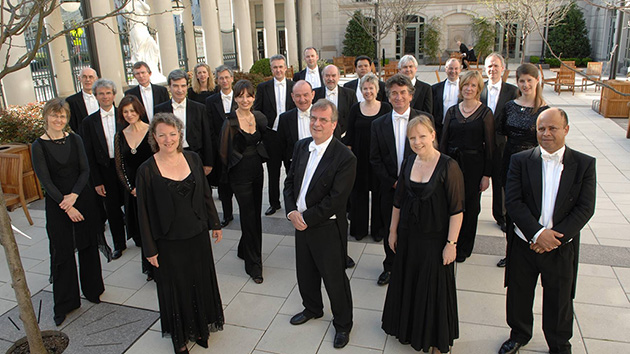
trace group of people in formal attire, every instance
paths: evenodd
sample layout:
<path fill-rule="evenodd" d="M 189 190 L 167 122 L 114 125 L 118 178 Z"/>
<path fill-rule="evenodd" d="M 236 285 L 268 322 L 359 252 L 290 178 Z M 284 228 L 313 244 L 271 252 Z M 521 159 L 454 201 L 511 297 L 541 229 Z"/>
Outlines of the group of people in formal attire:
<path fill-rule="evenodd" d="M 139 61 L 132 68 L 139 85 L 125 92 L 125 97 L 115 106 L 116 86 L 88 67 L 81 72 L 82 91 L 65 99 L 51 99 L 43 109 L 46 131 L 33 145 L 33 163 L 46 193 L 47 228 L 50 240 L 55 322 L 61 326 L 67 313 L 80 306 L 79 285 L 87 300 L 97 303 L 104 290 L 98 249 L 110 260 L 121 257 L 130 237 L 142 251 L 142 272 L 156 281 L 163 334 L 170 336 L 176 353 L 186 353 L 188 340 L 207 348 L 209 333 L 222 329 L 224 318 L 210 241 L 220 242 L 223 228 L 233 220 L 233 195 L 240 206 L 241 237 L 237 253 L 253 283 L 263 283 L 262 240 L 262 206 L 265 162 L 269 189 L 268 216 L 281 209 L 281 167 L 287 172 L 282 191 L 285 215 L 295 229 L 297 282 L 304 309 L 289 321 L 295 326 L 323 316 L 322 279 L 330 301 L 335 331 L 334 348 L 347 346 L 353 325 L 351 288 L 345 270 L 356 262 L 348 256 L 348 234 L 358 240 L 370 235 L 375 242 L 383 242 L 385 257 L 377 285 L 388 285 L 382 318 L 382 330 L 419 351 L 447 354 L 459 335 L 455 267 L 472 255 L 483 192 L 493 185 L 493 216 L 508 238 L 506 256 L 497 265 L 506 267 L 507 321 L 513 331 L 498 353 L 515 353 L 531 339 L 534 290 L 539 273 L 543 282 L 543 329 L 551 353 L 569 353 L 580 231 L 594 212 L 595 159 L 564 146 L 569 127 L 566 112 L 545 105 L 537 68 L 525 63 L 516 70 L 517 86 L 501 81 L 506 62 L 495 52 L 485 58 L 486 82 L 478 71 L 462 71 L 462 62 L 451 58 L 446 64 L 447 79 L 432 86 L 416 78 L 418 62 L 408 54 L 399 60 L 399 73 L 382 83 L 371 71 L 372 59 L 361 55 L 354 62 L 358 78 L 340 86 L 339 69 L 332 64 L 319 69 L 317 48 L 303 50 L 307 68 L 286 79 L 286 60 L 281 54 L 269 58 L 273 78 L 254 87 L 248 80 L 235 81 L 230 67 L 220 66 L 214 72 L 203 62 L 194 67 L 191 80 L 182 69 L 168 74 L 168 89 L 151 83 L 149 65 Z M 212 198 L 212 186 L 217 187 L 224 218 L 220 219 Z M 113 253 L 104 239 L 104 220 L 112 232 Z M 74 260 L 74 250 L 79 250 L 79 275 Z"/>

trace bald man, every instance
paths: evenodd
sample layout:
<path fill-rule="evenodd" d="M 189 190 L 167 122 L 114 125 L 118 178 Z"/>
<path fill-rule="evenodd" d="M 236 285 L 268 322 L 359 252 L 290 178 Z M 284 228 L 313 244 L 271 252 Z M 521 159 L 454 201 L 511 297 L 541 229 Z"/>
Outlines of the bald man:
<path fill-rule="evenodd" d="M 87 67 L 82 69 L 78 77 L 82 86 L 82 90 L 66 98 L 66 102 L 69 104 L 71 113 L 69 123 L 70 126 L 74 132 L 79 133 L 81 124 L 84 118 L 93 113 L 99 110 L 99 104 L 96 98 L 92 92 L 92 87 L 94 83 L 98 78 L 96 71 L 91 68 Z"/>
<path fill-rule="evenodd" d="M 348 123 L 348 117 L 350 109 L 357 102 L 357 98 L 354 91 L 340 86 L 338 85 L 340 77 L 339 69 L 334 65 L 329 65 L 324 68 L 322 72 L 325 85 L 315 90 L 315 96 L 313 102 L 315 102 L 322 98 L 327 99 L 335 105 L 338 111 L 338 123 L 335 132 L 335 136 L 343 141 L 343 137 L 345 137 Z"/>

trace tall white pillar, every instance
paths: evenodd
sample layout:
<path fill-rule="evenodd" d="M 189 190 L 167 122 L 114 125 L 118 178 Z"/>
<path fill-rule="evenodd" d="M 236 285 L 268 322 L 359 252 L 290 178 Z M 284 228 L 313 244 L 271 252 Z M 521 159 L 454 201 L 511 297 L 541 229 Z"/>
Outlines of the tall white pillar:
<path fill-rule="evenodd" d="M 157 15 L 155 19 L 156 28 L 158 29 L 158 42 L 160 50 L 161 66 L 162 64 L 161 71 L 166 77 L 171 71 L 179 68 L 179 64 L 177 52 L 177 45 L 175 31 L 174 21 L 172 13 L 172 5 L 170 0 L 153 0 L 153 4 L 152 8 Z"/>
<path fill-rule="evenodd" d="M 311 0 L 300 0 L 300 33 L 301 45 L 302 47 L 298 50 L 303 51 L 307 47 L 313 46 L 312 25 L 312 7 Z"/>
<path fill-rule="evenodd" d="M 51 42 L 49 48 L 53 70 L 56 77 L 56 81 L 58 96 L 62 97 L 66 97 L 76 92 L 75 91 L 72 69 L 70 63 L 70 56 L 68 52 L 68 48 L 65 36 L 61 36 Z M 63 22 L 61 14 L 61 10 L 58 6 L 45 20 L 47 27 L 48 35 L 53 35 L 63 30 L 64 28 Z"/>
<path fill-rule="evenodd" d="M 192 3 L 190 0 L 186 0 L 184 4 L 185 6 L 184 10 L 181 17 L 181 20 L 184 27 L 184 39 L 186 47 L 186 51 L 188 67 L 188 71 L 192 71 L 197 63 L 197 54 L 195 38 L 194 30 L 194 26 L 192 12 Z"/>
<path fill-rule="evenodd" d="M 23 105 L 36 100 L 31 72 L 30 65 L 27 66 L 4 77 L 2 81 L 3 96 L 7 105 Z M 0 58 L 6 58 L 9 51 L 12 58 L 18 58 L 26 53 L 25 39 L 23 35 L 15 35 L 11 37 L 12 40 L 11 49 L 4 42 L 0 48 Z M 10 60 L 8 64 L 10 66 L 15 65 L 15 60 Z M 5 11 L 4 16 L 9 16 Z"/>
<path fill-rule="evenodd" d="M 234 20 L 238 34 L 238 39 L 237 48 L 239 60 L 239 64 L 242 72 L 248 72 L 253 64 L 253 52 L 252 33 L 249 6 L 249 0 L 233 0 L 234 16 Z"/>
<path fill-rule="evenodd" d="M 263 0 L 263 17 L 265 36 L 265 53 L 267 58 L 272 56 L 278 54 L 277 37 L 277 28 L 275 12 L 275 4 L 274 0 Z"/>
<path fill-rule="evenodd" d="M 296 15 L 295 0 L 285 0 L 284 8 L 285 10 L 285 24 L 287 35 L 287 58 L 289 66 L 293 65 L 295 71 L 299 68 L 299 62 L 297 42 L 297 30 Z"/>
<path fill-rule="evenodd" d="M 223 48 L 218 17 L 218 9 L 216 0 L 208 0 L 206 1 L 200 1 L 200 10 L 202 21 L 202 27 L 204 31 L 206 56 L 206 61 L 213 70 L 222 64 L 223 64 Z"/>
<path fill-rule="evenodd" d="M 118 28 L 115 16 L 103 20 L 93 25 L 94 37 L 97 44 L 96 48 L 100 70 L 99 77 L 106 78 L 113 81 L 117 87 L 117 101 L 123 97 L 123 88 L 127 86 L 125 69 L 122 54 L 119 35 L 111 30 Z M 96 0 L 90 1 L 92 15 L 93 17 L 105 15 L 112 11 L 113 7 L 110 1 Z"/>

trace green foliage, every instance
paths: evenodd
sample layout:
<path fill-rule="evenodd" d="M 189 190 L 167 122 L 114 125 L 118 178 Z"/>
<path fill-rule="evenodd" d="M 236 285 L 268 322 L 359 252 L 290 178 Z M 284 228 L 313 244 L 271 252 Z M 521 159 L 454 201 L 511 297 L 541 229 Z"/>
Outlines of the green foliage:
<path fill-rule="evenodd" d="M 536 56 L 530 56 L 530 63 L 534 64 L 538 64 L 540 61 L 540 57 Z"/>
<path fill-rule="evenodd" d="M 36 103 L 30 103 L 24 106 L 11 106 L 0 113 L 0 143 L 31 143 L 37 138 L 43 134 L 44 130 L 43 118 L 42 117 L 43 101 Z"/>
<path fill-rule="evenodd" d="M 347 26 L 343 43 L 344 46 L 342 52 L 343 56 L 354 56 L 365 55 L 374 58 L 376 57 L 376 52 L 374 38 L 362 27 L 360 23 L 365 23 L 366 20 L 361 12 L 357 10 L 349 21 Z"/>
<path fill-rule="evenodd" d="M 481 60 L 481 55 L 486 56 L 491 53 L 494 49 L 495 39 L 495 26 L 489 21 L 485 18 L 473 18 L 472 25 L 473 36 L 475 39 L 474 48 L 478 58 Z"/>
<path fill-rule="evenodd" d="M 572 3 L 564 19 L 556 26 L 549 29 L 548 41 L 551 48 L 555 54 L 564 58 L 574 57 L 581 58 L 588 57 L 591 52 L 591 46 L 583 13 L 575 3 Z"/>
<path fill-rule="evenodd" d="M 264 58 L 255 62 L 250 69 L 249 72 L 255 74 L 260 74 L 264 77 L 273 75 L 272 74 L 270 64 L 270 62 L 268 58 Z"/>
<path fill-rule="evenodd" d="M 424 53 L 426 57 L 431 59 L 436 63 L 441 56 L 442 52 L 440 47 L 441 37 L 442 33 L 441 32 L 442 17 L 432 17 L 424 26 Z"/>
<path fill-rule="evenodd" d="M 261 83 L 265 81 L 265 77 L 261 74 L 257 73 L 253 73 L 250 71 L 249 73 L 237 72 L 234 73 L 234 81 L 235 83 L 242 79 L 249 80 L 253 85 L 255 89 L 260 83 Z"/>

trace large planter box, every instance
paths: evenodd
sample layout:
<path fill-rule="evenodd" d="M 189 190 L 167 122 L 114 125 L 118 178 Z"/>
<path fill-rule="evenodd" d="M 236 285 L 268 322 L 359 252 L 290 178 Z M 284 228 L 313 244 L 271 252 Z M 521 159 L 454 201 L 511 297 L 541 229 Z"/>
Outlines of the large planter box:
<path fill-rule="evenodd" d="M 599 113 L 606 118 L 627 118 L 629 114 L 629 109 L 628 104 L 630 101 L 630 96 L 623 96 L 614 92 L 606 87 L 602 87 Z M 617 90 L 624 93 L 630 94 L 630 81 L 614 80 L 606 80 L 603 82 L 613 87 Z"/>
<path fill-rule="evenodd" d="M 40 183 L 36 176 L 32 165 L 30 144 L 6 144 L 0 145 L 0 153 L 19 154 L 23 156 L 23 172 L 22 176 L 23 180 L 23 186 L 26 202 L 29 203 L 43 198 L 43 195 Z"/>

